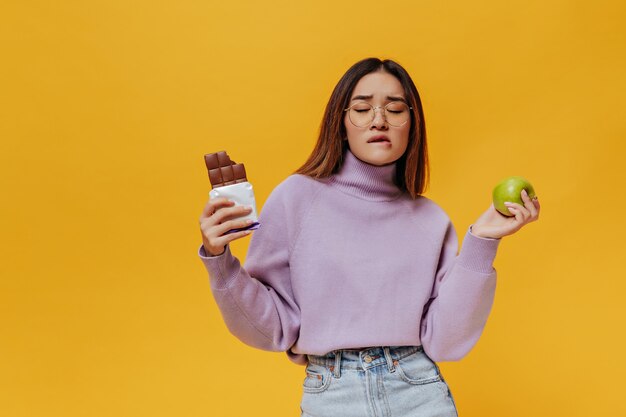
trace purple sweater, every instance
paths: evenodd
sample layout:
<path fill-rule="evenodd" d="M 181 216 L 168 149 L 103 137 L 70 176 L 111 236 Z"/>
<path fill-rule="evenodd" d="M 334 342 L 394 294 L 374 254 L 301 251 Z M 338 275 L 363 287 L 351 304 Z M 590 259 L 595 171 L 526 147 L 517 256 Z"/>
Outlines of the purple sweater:
<path fill-rule="evenodd" d="M 212 292 L 230 331 L 243 342 L 257 348 L 273 351 L 286 351 L 293 362 L 306 364 L 306 354 L 320 355 L 336 349 L 386 346 L 423 345 L 424 351 L 435 361 L 457 361 L 471 350 L 482 333 L 493 303 L 496 283 L 496 272 L 492 265 L 500 239 L 480 238 L 467 231 L 460 253 L 455 229 L 446 213 L 433 201 L 423 196 L 414 200 L 394 184 L 395 164 L 379 167 L 362 162 L 348 150 L 340 172 L 321 181 L 297 174 L 289 176 L 271 192 L 259 217 L 261 227 L 253 233 L 243 268 L 228 246 L 222 255 L 208 257 L 201 245 L 199 255 L 209 274 Z"/>

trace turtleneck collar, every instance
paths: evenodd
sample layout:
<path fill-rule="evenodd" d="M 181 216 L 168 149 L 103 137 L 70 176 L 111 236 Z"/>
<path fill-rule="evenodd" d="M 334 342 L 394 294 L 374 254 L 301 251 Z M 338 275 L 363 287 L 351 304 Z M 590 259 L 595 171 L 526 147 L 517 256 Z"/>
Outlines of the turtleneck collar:
<path fill-rule="evenodd" d="M 345 193 L 365 200 L 376 201 L 390 201 L 399 197 L 403 192 L 395 183 L 396 163 L 383 166 L 372 165 L 358 159 L 348 148 L 344 153 L 343 162 L 338 172 L 331 177 L 331 182 L 334 187 Z"/>

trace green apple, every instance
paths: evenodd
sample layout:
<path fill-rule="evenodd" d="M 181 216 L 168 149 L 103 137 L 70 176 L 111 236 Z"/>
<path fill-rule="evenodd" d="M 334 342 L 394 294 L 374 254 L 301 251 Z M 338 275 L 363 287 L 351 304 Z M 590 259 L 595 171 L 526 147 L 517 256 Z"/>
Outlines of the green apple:
<path fill-rule="evenodd" d="M 492 193 L 494 206 L 497 211 L 508 217 L 514 216 L 503 203 L 508 202 L 517 203 L 523 206 L 524 204 L 521 196 L 521 192 L 524 188 L 531 199 L 536 195 L 533 187 L 528 180 L 520 176 L 512 176 L 504 179 L 495 186 Z"/>

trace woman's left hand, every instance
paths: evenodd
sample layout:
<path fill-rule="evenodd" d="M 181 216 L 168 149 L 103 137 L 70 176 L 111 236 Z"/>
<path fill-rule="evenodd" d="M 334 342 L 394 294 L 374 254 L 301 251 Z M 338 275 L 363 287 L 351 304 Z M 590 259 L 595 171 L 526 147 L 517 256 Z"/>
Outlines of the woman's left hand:
<path fill-rule="evenodd" d="M 540 209 L 540 205 L 536 196 L 532 201 L 524 189 L 521 194 L 524 205 L 515 203 L 504 203 L 514 216 L 510 217 L 506 217 L 497 211 L 492 204 L 487 211 L 484 212 L 472 226 L 471 233 L 477 236 L 487 238 L 500 238 L 514 233 L 527 224 L 538 219 Z"/>

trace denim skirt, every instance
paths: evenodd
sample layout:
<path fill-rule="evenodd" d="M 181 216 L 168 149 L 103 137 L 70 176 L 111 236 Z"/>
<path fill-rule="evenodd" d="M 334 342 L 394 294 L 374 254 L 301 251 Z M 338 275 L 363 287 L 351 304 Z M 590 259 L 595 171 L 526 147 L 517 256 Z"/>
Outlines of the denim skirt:
<path fill-rule="evenodd" d="M 337 350 L 321 356 L 309 355 L 303 387 L 303 394 L 301 402 L 301 417 L 458 417 L 457 411 L 452 395 L 435 362 L 426 355 L 421 346 L 405 346 L 401 347 L 375 347 L 358 350 Z"/>

